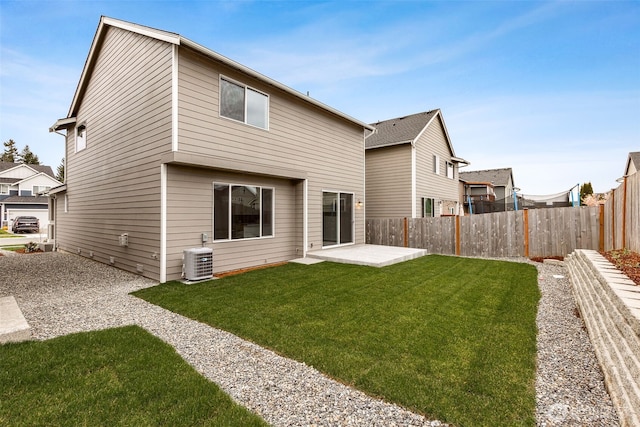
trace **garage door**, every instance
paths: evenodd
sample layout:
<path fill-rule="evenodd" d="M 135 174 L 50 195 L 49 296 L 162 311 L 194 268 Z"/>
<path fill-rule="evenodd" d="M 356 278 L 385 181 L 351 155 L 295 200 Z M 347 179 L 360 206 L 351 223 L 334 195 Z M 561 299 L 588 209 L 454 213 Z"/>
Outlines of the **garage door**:
<path fill-rule="evenodd" d="M 46 232 L 48 223 L 48 210 L 38 209 L 40 210 L 18 209 L 7 209 L 9 224 L 9 229 L 11 230 L 13 225 L 13 221 L 16 217 L 21 216 L 33 216 L 39 219 L 40 227 L 41 232 Z"/>

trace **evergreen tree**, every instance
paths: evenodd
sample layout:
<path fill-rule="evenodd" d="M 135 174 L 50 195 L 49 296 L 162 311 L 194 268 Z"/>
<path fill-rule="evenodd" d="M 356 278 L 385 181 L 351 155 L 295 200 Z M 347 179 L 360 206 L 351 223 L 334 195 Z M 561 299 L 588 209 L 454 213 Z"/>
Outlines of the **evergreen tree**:
<path fill-rule="evenodd" d="M 25 145 L 24 149 L 22 151 L 19 156 L 19 162 L 25 164 L 27 164 L 40 165 L 38 156 L 31 152 L 28 145 Z"/>
<path fill-rule="evenodd" d="M 591 182 L 587 182 L 582 185 L 580 189 L 580 197 L 581 205 L 585 206 L 585 201 L 587 197 L 588 196 L 593 194 L 593 190 Z"/>
<path fill-rule="evenodd" d="M 4 142 L 4 151 L 0 159 L 1 161 L 13 163 L 18 160 L 18 149 L 16 148 L 16 144 L 14 140 L 10 139 Z"/>
<path fill-rule="evenodd" d="M 56 178 L 58 181 L 64 183 L 65 171 L 65 158 L 62 158 L 60 165 L 57 167 Z"/>

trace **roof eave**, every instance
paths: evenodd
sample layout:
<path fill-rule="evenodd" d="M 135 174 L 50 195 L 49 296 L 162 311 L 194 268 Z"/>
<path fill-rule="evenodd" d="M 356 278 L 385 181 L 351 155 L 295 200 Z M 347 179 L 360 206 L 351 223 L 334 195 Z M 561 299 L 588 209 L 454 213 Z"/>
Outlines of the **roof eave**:
<path fill-rule="evenodd" d="M 58 131 L 62 129 L 66 129 L 72 125 L 76 124 L 76 117 L 67 117 L 69 118 L 59 119 L 49 128 L 49 132 L 54 132 Z"/>
<path fill-rule="evenodd" d="M 377 145 L 369 147 L 365 147 L 366 150 L 372 149 L 383 148 L 393 146 L 408 144 L 414 144 L 414 140 L 408 140 L 404 141 L 401 141 L 391 142 L 379 145 Z"/>
<path fill-rule="evenodd" d="M 68 118 L 75 115 L 78 102 L 81 98 L 96 60 L 98 50 L 104 36 L 106 26 L 116 27 L 177 45 L 185 46 L 245 73 L 296 97 L 314 105 L 339 117 L 356 124 L 370 131 L 374 131 L 374 127 L 311 98 L 285 85 L 263 75 L 216 52 L 177 34 L 164 31 L 108 17 L 102 16 L 95 35 L 68 113 Z"/>

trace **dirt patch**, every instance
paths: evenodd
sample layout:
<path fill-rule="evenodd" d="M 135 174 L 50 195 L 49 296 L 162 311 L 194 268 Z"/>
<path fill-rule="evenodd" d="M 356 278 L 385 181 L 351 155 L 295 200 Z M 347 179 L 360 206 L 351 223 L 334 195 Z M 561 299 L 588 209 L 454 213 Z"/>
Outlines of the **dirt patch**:
<path fill-rule="evenodd" d="M 564 261 L 564 257 L 560 256 L 549 256 L 547 257 L 532 257 L 530 258 L 532 261 L 541 263 L 546 259 L 558 260 L 559 261 Z"/>
<path fill-rule="evenodd" d="M 43 251 L 39 249 L 37 249 L 33 251 L 27 252 L 26 249 L 22 248 L 24 249 L 18 249 L 14 250 L 15 253 L 26 254 L 42 253 Z"/>
<path fill-rule="evenodd" d="M 601 252 L 602 255 L 632 280 L 636 285 L 640 286 L 640 254 L 624 249 L 622 250 L 617 250 L 605 252 Z"/>
<path fill-rule="evenodd" d="M 241 274 L 251 271 L 256 270 L 268 268 L 282 265 L 287 264 L 286 260 L 285 262 L 274 263 L 270 264 L 242 269 L 234 270 L 215 274 L 215 277 L 220 278 Z"/>

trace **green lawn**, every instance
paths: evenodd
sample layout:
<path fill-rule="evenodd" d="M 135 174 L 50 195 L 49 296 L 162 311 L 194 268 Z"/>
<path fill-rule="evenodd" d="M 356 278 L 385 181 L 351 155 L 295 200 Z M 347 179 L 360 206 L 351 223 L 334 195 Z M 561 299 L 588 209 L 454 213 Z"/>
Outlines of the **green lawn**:
<path fill-rule="evenodd" d="M 286 356 L 306 363 L 347 384 L 430 417 L 465 426 L 533 426 L 535 422 L 536 315 L 539 296 L 536 267 L 526 264 L 432 255 L 380 269 L 327 262 L 310 266 L 290 264 L 190 286 L 175 282 L 137 291 L 135 295 L 179 313 L 234 333 Z"/>
<path fill-rule="evenodd" d="M 183 426 L 187 425 L 210 426 L 267 426 L 260 418 L 235 403 L 213 383 L 201 376 L 176 353 L 173 348 L 136 326 L 69 335 L 45 341 L 17 343 L 0 345 L 0 425 L 51 426 L 76 425 L 81 426 Z"/>

